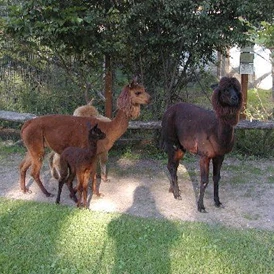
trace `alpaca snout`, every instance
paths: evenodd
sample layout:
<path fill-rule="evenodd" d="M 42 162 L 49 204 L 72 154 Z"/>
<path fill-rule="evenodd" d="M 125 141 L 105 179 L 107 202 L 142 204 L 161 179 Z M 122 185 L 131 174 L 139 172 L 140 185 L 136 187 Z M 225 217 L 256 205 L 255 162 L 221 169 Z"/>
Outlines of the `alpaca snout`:
<path fill-rule="evenodd" d="M 234 105 L 238 105 L 239 101 L 239 97 L 235 94 L 231 97 L 231 104 Z"/>
<path fill-rule="evenodd" d="M 152 100 L 151 96 L 149 94 L 148 97 L 146 101 L 146 104 L 150 104 Z"/>

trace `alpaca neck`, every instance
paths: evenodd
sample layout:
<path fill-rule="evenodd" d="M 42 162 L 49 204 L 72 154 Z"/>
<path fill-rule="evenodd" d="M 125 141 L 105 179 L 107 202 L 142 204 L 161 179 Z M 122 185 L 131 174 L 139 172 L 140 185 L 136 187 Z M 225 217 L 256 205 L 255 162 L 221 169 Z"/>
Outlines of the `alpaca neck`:
<path fill-rule="evenodd" d="M 126 131 L 128 127 L 129 123 L 130 117 L 127 117 L 124 111 L 120 109 L 119 109 L 116 116 L 115 117 L 112 121 L 111 124 L 111 130 L 108 135 L 109 140 L 114 142 L 122 136 Z"/>
<path fill-rule="evenodd" d="M 89 146 L 89 151 L 94 154 L 96 153 L 97 147 L 97 141 L 91 140 L 90 139 Z"/>
<path fill-rule="evenodd" d="M 234 127 L 226 122 L 220 119 L 218 121 L 218 135 L 219 145 L 222 147 L 226 147 L 230 148 L 233 144 L 234 138 Z"/>
<path fill-rule="evenodd" d="M 101 141 L 99 146 L 98 147 L 97 154 L 99 154 L 110 149 L 113 145 L 115 141 L 119 139 L 126 131 L 127 130 L 130 118 L 126 114 L 123 110 L 119 109 L 116 116 L 115 117 L 111 122 L 104 124 L 102 124 L 102 128 L 103 130 L 106 134 L 107 138 Z"/>

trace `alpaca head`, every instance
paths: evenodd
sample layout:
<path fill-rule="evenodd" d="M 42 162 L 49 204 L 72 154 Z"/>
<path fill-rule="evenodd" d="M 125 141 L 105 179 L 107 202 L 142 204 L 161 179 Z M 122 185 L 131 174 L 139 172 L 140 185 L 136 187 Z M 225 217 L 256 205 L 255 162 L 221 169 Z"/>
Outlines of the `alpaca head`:
<path fill-rule="evenodd" d="M 118 98 L 117 103 L 117 107 L 122 110 L 126 113 L 127 117 L 134 119 L 138 117 L 140 113 L 140 105 L 143 104 L 147 104 L 149 103 L 151 98 L 149 94 L 146 92 L 144 87 L 138 83 L 136 78 L 134 78 L 131 83 L 124 87 L 121 93 Z"/>
<path fill-rule="evenodd" d="M 89 141 L 95 141 L 102 140 L 102 139 L 106 138 L 106 134 L 100 130 L 97 123 L 94 127 L 91 127 L 90 123 L 88 123 L 87 126 L 89 130 L 89 136 L 88 134 Z"/>
<path fill-rule="evenodd" d="M 224 122 L 233 126 L 237 124 L 239 119 L 239 114 L 242 107 L 243 99 L 242 100 L 241 86 L 239 82 L 236 78 L 232 77 L 223 77 L 220 81 L 219 85 L 217 87 L 214 91 L 212 97 L 212 104 L 216 114 L 218 118 L 222 119 Z"/>

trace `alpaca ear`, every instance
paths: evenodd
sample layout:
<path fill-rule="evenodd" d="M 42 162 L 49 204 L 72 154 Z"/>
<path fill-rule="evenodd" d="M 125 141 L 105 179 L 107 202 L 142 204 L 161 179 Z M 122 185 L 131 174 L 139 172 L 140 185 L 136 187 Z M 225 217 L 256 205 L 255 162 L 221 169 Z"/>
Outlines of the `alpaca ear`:
<path fill-rule="evenodd" d="M 89 105 L 93 105 L 94 98 L 90 98 L 92 99 L 86 104 Z"/>
<path fill-rule="evenodd" d="M 93 129 L 97 129 L 98 125 L 98 123 L 96 123 L 94 127 L 93 128 Z"/>
<path fill-rule="evenodd" d="M 218 88 L 219 84 L 217 83 L 213 84 L 209 87 L 213 90 L 216 90 L 214 89 Z"/>
<path fill-rule="evenodd" d="M 132 80 L 130 84 L 129 85 L 130 88 L 134 87 L 133 86 L 138 84 L 138 76 L 135 76 Z"/>

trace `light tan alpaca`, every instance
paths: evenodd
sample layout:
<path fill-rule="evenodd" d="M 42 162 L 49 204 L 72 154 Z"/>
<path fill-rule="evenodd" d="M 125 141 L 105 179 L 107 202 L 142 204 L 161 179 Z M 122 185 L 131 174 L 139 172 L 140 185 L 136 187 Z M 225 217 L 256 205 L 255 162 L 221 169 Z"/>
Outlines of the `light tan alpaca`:
<path fill-rule="evenodd" d="M 111 121 L 111 119 L 102 115 L 100 115 L 98 111 L 92 104 L 93 99 L 86 105 L 81 106 L 77 108 L 76 108 L 73 114 L 74 116 L 89 117 L 94 117 L 102 121 Z M 60 155 L 56 153 L 52 153 L 50 156 L 50 167 L 52 176 L 56 179 L 59 180 L 60 174 Z M 102 154 L 98 155 L 98 161 L 100 165 L 101 174 L 101 178 L 104 182 L 108 181 L 107 174 L 107 172 L 108 150 L 102 153 Z"/>
<path fill-rule="evenodd" d="M 89 122 L 93 127 L 97 122 L 100 129 L 106 134 L 106 138 L 98 141 L 97 156 L 111 148 L 116 140 L 120 138 L 126 131 L 130 120 L 138 117 L 141 104 L 148 104 L 150 101 L 150 96 L 142 85 L 138 84 L 135 78 L 131 83 L 125 86 L 122 90 L 117 100 L 118 111 L 115 117 L 112 121 L 102 121 L 93 117 L 80 117 L 68 115 L 48 115 L 35 118 L 24 123 L 21 129 L 21 137 L 27 149 L 26 155 L 20 165 L 20 184 L 21 188 L 24 193 L 29 192 L 25 182 L 27 170 L 31 167 L 31 174 L 43 193 L 47 196 L 53 195 L 46 190 L 40 178 L 40 172 L 43 161 L 46 146 L 60 155 L 64 149 L 71 146 L 83 148 L 88 146 L 88 132 L 87 123 Z M 101 196 L 96 187 L 96 180 L 93 180 L 92 188 L 94 194 Z"/>

